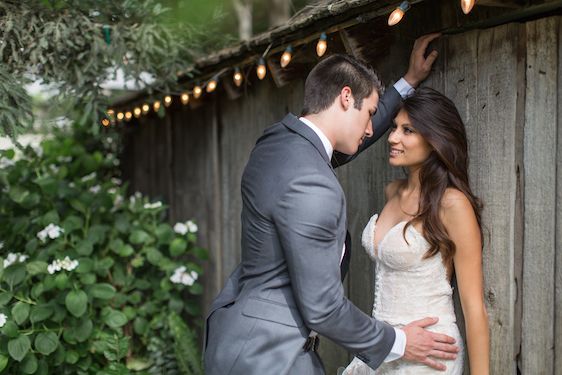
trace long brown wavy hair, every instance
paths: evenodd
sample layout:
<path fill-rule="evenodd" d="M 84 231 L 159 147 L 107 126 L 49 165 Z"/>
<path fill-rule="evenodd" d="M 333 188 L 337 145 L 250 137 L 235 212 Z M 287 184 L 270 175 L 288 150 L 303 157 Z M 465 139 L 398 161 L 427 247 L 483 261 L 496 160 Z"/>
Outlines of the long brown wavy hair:
<path fill-rule="evenodd" d="M 416 222 L 421 222 L 423 227 L 423 234 L 430 246 L 424 257 L 428 258 L 440 252 L 446 265 L 452 264 L 452 259 L 455 253 L 456 247 L 449 235 L 440 217 L 440 210 L 444 194 L 447 188 L 455 188 L 462 192 L 470 202 L 474 211 L 482 234 L 481 213 L 482 205 L 480 200 L 473 193 L 470 187 L 468 172 L 468 145 L 465 127 L 456 107 L 452 101 L 436 90 L 427 87 L 423 87 L 416 90 L 414 94 L 405 99 L 400 108 L 406 112 L 413 126 L 432 148 L 430 155 L 422 164 L 419 175 L 421 186 L 419 208 L 416 216 L 408 222 L 404 229 L 404 236 L 408 226 Z"/>

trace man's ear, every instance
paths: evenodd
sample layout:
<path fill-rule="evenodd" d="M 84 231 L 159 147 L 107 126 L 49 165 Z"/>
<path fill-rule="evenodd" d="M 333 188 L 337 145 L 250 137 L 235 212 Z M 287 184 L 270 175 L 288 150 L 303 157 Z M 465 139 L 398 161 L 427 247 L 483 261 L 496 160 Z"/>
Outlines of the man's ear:
<path fill-rule="evenodd" d="M 345 86 L 341 89 L 339 97 L 340 103 L 344 110 L 348 110 L 353 104 L 353 98 L 351 89 L 349 86 Z"/>

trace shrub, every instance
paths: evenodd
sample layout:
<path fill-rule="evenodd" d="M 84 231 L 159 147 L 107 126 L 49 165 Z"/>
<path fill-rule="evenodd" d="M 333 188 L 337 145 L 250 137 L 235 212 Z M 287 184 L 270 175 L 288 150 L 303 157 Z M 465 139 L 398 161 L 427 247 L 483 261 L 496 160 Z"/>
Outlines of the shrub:
<path fill-rule="evenodd" d="M 0 248 L 0 372 L 11 374 L 126 374 L 132 372 L 142 374 L 159 374 L 202 373 L 194 330 L 183 321 L 185 317 L 201 315 L 197 296 L 203 292 L 197 277 L 202 273 L 200 261 L 206 258 L 206 251 L 196 246 L 197 228 L 194 222 L 178 223 L 173 227 L 165 221 L 166 206 L 159 202 L 152 203 L 138 192 L 125 200 L 125 187 L 117 177 L 116 140 L 111 137 L 95 138 L 78 129 L 69 134 L 58 130 L 38 148 L 28 147 L 17 152 L 13 150 L 0 151 Z"/>

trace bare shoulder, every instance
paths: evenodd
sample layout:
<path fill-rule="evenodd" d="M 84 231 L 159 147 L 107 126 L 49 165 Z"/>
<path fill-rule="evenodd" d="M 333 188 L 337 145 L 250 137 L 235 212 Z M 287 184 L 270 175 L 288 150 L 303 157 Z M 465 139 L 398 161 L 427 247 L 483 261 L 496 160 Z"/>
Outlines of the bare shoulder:
<path fill-rule="evenodd" d="M 469 217 L 474 215 L 474 210 L 470 201 L 466 195 L 461 191 L 455 188 L 447 188 L 442 198 L 441 203 L 441 208 L 444 219 L 460 219 Z"/>
<path fill-rule="evenodd" d="M 405 182 L 406 180 L 402 179 L 398 179 L 393 181 L 386 185 L 384 192 L 385 192 L 385 197 L 387 201 L 397 194 L 400 188 Z"/>

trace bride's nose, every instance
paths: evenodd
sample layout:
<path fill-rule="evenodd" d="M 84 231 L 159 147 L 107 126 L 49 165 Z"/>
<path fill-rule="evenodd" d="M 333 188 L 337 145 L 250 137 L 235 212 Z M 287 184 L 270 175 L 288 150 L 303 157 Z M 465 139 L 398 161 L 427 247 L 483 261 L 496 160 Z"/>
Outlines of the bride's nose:
<path fill-rule="evenodd" d="M 399 141 L 399 136 L 397 131 L 395 130 L 397 129 L 392 129 L 389 134 L 388 139 L 388 143 L 391 144 L 397 144 Z"/>

